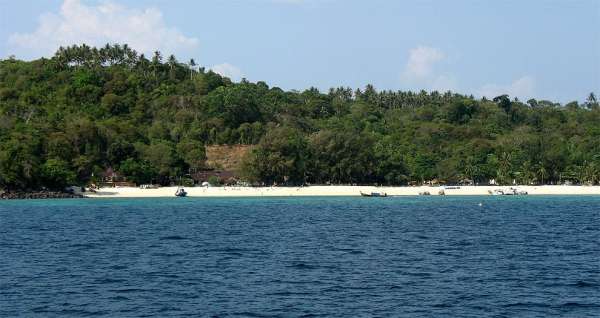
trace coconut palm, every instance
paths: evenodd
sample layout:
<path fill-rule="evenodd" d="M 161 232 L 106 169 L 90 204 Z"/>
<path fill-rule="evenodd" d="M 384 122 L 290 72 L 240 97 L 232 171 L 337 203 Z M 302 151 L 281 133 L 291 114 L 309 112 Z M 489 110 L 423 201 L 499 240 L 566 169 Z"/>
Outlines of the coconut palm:
<path fill-rule="evenodd" d="M 584 180 L 581 181 L 589 182 L 592 186 L 596 182 L 598 175 L 598 169 L 595 163 L 593 162 L 589 162 L 585 161 L 583 166 L 582 177 Z"/>
<path fill-rule="evenodd" d="M 480 170 L 472 156 L 471 156 L 467 158 L 464 169 L 464 175 L 474 182 L 475 182 L 476 179 L 478 175 L 479 177 Z"/>
<path fill-rule="evenodd" d="M 194 59 L 192 59 L 194 58 L 190 59 L 189 63 L 190 71 L 190 80 L 194 79 L 193 78 L 193 74 L 195 70 L 196 63 Z"/>
<path fill-rule="evenodd" d="M 512 175 L 512 170 L 511 172 L 512 164 L 512 154 L 508 152 L 502 152 L 499 159 L 498 160 L 498 171 L 497 173 L 499 181 L 503 183 L 510 183 L 510 179 Z"/>
<path fill-rule="evenodd" d="M 168 59 L 167 63 L 169 66 L 169 76 L 171 79 L 175 79 L 175 73 L 174 69 L 176 65 L 177 67 L 178 62 L 175 57 L 174 55 L 170 55 Z"/>
<path fill-rule="evenodd" d="M 532 170 L 533 167 L 529 161 L 525 161 L 522 166 L 521 169 L 520 174 L 522 181 L 526 184 L 530 184 L 536 176 Z"/>
<path fill-rule="evenodd" d="M 153 73 L 154 78 L 156 78 L 156 73 L 159 68 L 160 68 L 162 61 L 162 56 L 160 52 L 155 50 L 154 55 L 152 58 L 151 66 Z"/>
<path fill-rule="evenodd" d="M 177 60 L 174 55 L 171 54 L 168 59 L 168 62 L 167 62 L 169 66 L 171 71 L 172 71 L 174 67 L 177 63 Z"/>
<path fill-rule="evenodd" d="M 543 163 L 540 162 L 538 165 L 537 174 L 541 181 L 542 186 L 544 183 L 545 185 L 545 178 L 546 178 L 548 173 L 543 164 Z"/>

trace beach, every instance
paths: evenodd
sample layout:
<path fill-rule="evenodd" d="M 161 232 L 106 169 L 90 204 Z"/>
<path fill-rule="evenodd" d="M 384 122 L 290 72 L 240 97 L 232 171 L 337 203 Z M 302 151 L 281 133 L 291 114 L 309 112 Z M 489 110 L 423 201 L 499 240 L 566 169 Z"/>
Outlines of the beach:
<path fill-rule="evenodd" d="M 363 193 L 369 194 L 374 192 L 394 196 L 415 196 L 426 192 L 432 195 L 440 195 L 441 191 L 446 195 L 459 195 L 463 196 L 476 195 L 490 195 L 490 191 L 501 190 L 508 192 L 511 188 L 526 192 L 530 195 L 600 195 L 600 186 L 543 185 L 545 186 L 471 186 L 449 187 L 426 186 L 412 187 L 385 187 L 363 186 L 317 186 L 295 187 L 185 187 L 188 197 L 267 197 L 322 196 L 359 196 Z M 95 193 L 89 191 L 82 194 L 90 198 L 134 198 L 173 197 L 179 187 L 163 187 L 155 189 L 142 189 L 135 187 L 98 188 Z"/>

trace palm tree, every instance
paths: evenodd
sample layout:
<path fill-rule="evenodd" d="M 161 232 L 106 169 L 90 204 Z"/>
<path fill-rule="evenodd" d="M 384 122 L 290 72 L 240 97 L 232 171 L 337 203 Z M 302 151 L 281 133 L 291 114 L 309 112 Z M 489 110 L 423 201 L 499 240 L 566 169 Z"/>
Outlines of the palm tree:
<path fill-rule="evenodd" d="M 595 163 L 593 162 L 589 162 L 585 161 L 584 164 L 582 174 L 584 180 L 592 185 L 594 185 L 595 184 L 598 173 L 598 168 L 597 168 Z"/>
<path fill-rule="evenodd" d="M 544 181 L 547 176 L 547 171 L 541 162 L 540 161 L 539 166 L 537 170 L 537 173 L 541 180 L 541 184 L 544 185 Z"/>
<path fill-rule="evenodd" d="M 499 160 L 499 167 L 498 176 L 500 180 L 504 181 L 508 181 L 509 184 L 511 180 L 503 180 L 506 179 L 510 179 L 511 175 L 512 159 L 512 154 L 508 152 L 503 152 L 500 157 Z"/>
<path fill-rule="evenodd" d="M 160 66 L 162 62 L 162 56 L 160 52 L 155 50 L 154 55 L 152 58 L 151 66 L 153 71 L 153 75 L 156 79 L 156 72 L 157 70 Z"/>
<path fill-rule="evenodd" d="M 589 108 L 594 108 L 598 107 L 598 101 L 594 93 L 592 92 L 591 92 L 586 100 L 586 101 L 585 105 Z"/>
<path fill-rule="evenodd" d="M 169 57 L 167 62 L 170 68 L 169 73 L 169 77 L 172 79 L 174 79 L 174 68 L 177 64 L 178 63 L 174 55 L 171 54 Z"/>
<path fill-rule="evenodd" d="M 145 79 L 147 76 L 147 70 L 149 69 L 150 63 L 146 58 L 144 54 L 142 53 L 139 57 L 136 67 L 141 71 Z"/>
<path fill-rule="evenodd" d="M 168 59 L 168 63 L 170 67 L 171 72 L 172 71 L 174 66 L 177 64 L 177 61 L 174 55 L 172 54 L 171 54 Z"/>
<path fill-rule="evenodd" d="M 131 68 L 134 67 L 137 62 L 138 58 L 138 52 L 133 49 L 130 48 L 126 45 L 123 46 L 123 47 L 126 60 L 127 66 Z"/>
<path fill-rule="evenodd" d="M 533 173 L 531 164 L 529 161 L 525 161 L 522 166 L 521 173 L 522 178 L 523 180 L 526 184 L 530 184 L 534 178 L 534 173 Z"/>
<path fill-rule="evenodd" d="M 192 59 L 194 58 L 190 59 L 189 63 L 190 69 L 190 80 L 194 79 L 193 78 L 193 74 L 195 69 L 196 64 L 194 59 Z"/>
<path fill-rule="evenodd" d="M 475 183 L 475 179 L 479 174 L 479 167 L 475 164 L 474 160 L 475 159 L 471 156 L 467 158 L 466 163 L 464 169 L 464 174 L 469 178 L 470 178 L 473 183 Z"/>

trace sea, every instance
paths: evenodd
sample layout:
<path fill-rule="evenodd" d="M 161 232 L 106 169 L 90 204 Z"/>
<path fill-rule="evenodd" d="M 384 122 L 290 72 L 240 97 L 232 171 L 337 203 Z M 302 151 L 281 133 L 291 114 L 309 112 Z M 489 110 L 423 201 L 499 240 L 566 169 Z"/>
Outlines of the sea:
<path fill-rule="evenodd" d="M 13 201 L 0 202 L 0 317 L 600 317 L 600 196 L 511 196 L 451 197 L 451 196 L 372 198 L 352 197 L 251 198 L 80 199 Z"/>

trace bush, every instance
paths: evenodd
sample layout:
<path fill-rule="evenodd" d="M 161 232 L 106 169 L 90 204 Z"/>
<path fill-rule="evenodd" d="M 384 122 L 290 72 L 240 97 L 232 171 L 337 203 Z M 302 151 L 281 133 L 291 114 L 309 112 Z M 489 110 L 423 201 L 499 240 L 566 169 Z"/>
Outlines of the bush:
<path fill-rule="evenodd" d="M 212 186 L 218 186 L 220 185 L 220 181 L 219 177 L 215 176 L 210 176 L 208 179 L 209 184 Z"/>
<path fill-rule="evenodd" d="M 187 187 L 193 187 L 194 185 L 194 180 L 190 178 L 185 178 L 181 179 L 181 185 Z"/>
<path fill-rule="evenodd" d="M 126 179 L 139 185 L 144 184 L 152 183 L 153 179 L 157 177 L 158 173 L 157 169 L 147 162 L 142 160 L 137 160 L 130 158 L 121 163 L 119 171 L 128 178 Z"/>
<path fill-rule="evenodd" d="M 58 159 L 48 159 L 43 165 L 41 171 L 43 181 L 46 186 L 51 189 L 63 189 L 69 184 L 74 182 L 75 178 L 75 174 L 70 170 L 68 164 L 62 160 Z"/>

